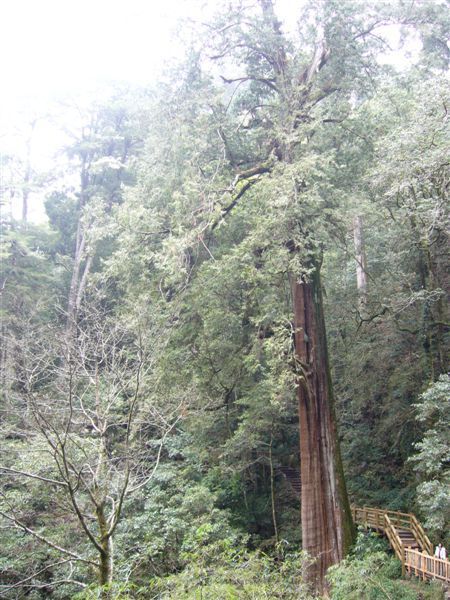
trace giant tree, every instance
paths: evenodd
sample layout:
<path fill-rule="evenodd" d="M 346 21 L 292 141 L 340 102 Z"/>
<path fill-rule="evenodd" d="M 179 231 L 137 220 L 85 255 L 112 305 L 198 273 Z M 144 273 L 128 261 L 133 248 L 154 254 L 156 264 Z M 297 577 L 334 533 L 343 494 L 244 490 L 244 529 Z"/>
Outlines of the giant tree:
<path fill-rule="evenodd" d="M 295 350 L 294 354 L 300 421 L 300 452 L 302 491 L 302 545 L 317 559 L 311 577 L 321 589 L 327 567 L 344 557 L 352 540 L 352 526 L 338 444 L 328 360 L 320 281 L 321 247 L 321 229 L 326 217 L 314 214 L 312 205 L 319 199 L 324 207 L 332 208 L 333 192 L 322 183 L 326 175 L 325 163 L 330 163 L 329 148 L 323 154 L 320 164 L 313 138 L 329 122 L 345 118 L 339 111 L 348 111 L 347 99 L 354 86 L 349 81 L 350 71 L 358 83 L 357 59 L 367 67 L 364 42 L 379 22 L 362 14 L 356 16 L 346 5 L 341 11 L 331 4 L 318 11 L 318 29 L 322 36 L 311 41 L 304 31 L 302 48 L 312 47 L 309 55 L 297 53 L 283 35 L 271 2 L 261 1 L 261 17 L 253 17 L 249 25 L 248 15 L 219 30 L 226 30 L 226 40 L 220 32 L 219 50 L 216 55 L 230 60 L 230 47 L 234 50 L 233 58 L 243 60 L 245 73 L 223 79 L 230 85 L 248 84 L 248 93 L 236 94 L 247 117 L 246 130 L 241 135 L 253 152 L 245 157 L 245 169 L 235 170 L 235 188 L 231 193 L 230 202 L 222 208 L 222 218 L 226 217 L 251 187 L 259 190 L 268 185 L 265 174 L 278 183 L 278 193 L 288 194 L 290 206 L 276 243 L 285 246 L 289 252 Z M 233 139 L 226 144 L 226 132 L 221 132 L 229 154 L 233 152 Z M 337 94 L 338 108 L 334 108 L 329 98 Z M 277 193 L 277 183 L 270 186 L 273 195 Z M 260 142 L 252 145 L 251 135 Z M 269 200 L 276 202 L 274 195 Z"/>
<path fill-rule="evenodd" d="M 377 3 L 331 2 L 306 7 L 297 40 L 287 39 L 275 15 L 272 1 L 262 0 L 247 8 L 239 3 L 208 26 L 208 41 L 199 52 L 193 53 L 181 76 L 164 90 L 142 164 L 138 187 L 128 196 L 124 210 L 119 210 L 122 232 L 114 269 L 125 256 L 134 255 L 122 272 L 121 285 L 140 294 L 142 308 L 153 293 L 177 310 L 171 312 L 172 358 L 180 368 L 170 378 L 180 377 L 186 364 L 196 365 L 189 371 L 195 384 L 207 391 L 222 399 L 227 421 L 224 436 L 231 436 L 243 423 L 229 418 L 257 390 L 260 394 L 269 369 L 262 349 L 253 365 L 248 351 L 255 339 L 266 350 L 281 331 L 296 343 L 293 352 L 278 349 L 291 369 L 299 400 L 302 476 L 303 546 L 318 558 L 311 576 L 321 588 L 327 566 L 341 559 L 352 540 L 352 527 L 340 460 L 327 355 L 320 276 L 322 257 L 340 234 L 341 224 L 336 209 L 350 185 L 343 186 L 338 132 L 349 128 L 355 108 L 375 91 L 381 70 L 374 57 L 385 46 L 379 30 L 399 16 L 403 22 L 414 22 L 414 15 L 393 14 L 400 7 Z M 217 306 L 238 308 L 227 330 Z M 214 74 L 220 73 L 221 85 L 205 74 L 205 54 L 214 62 Z M 288 320 L 281 316 L 286 288 L 289 296 Z M 246 275 L 241 296 L 231 285 L 241 283 L 240 267 Z M 279 310 L 267 298 L 276 296 L 273 287 L 278 290 Z M 208 285 L 207 273 L 214 278 L 214 285 Z"/>
<path fill-rule="evenodd" d="M 384 49 L 383 27 L 396 22 L 406 26 L 425 25 L 437 19 L 438 7 L 433 5 L 429 11 L 404 12 L 401 5 L 326 2 L 303 14 L 304 23 L 315 25 L 313 37 L 308 26 L 300 27 L 300 40 L 289 41 L 282 33 L 282 27 L 275 15 L 272 1 L 260 0 L 260 15 L 247 12 L 241 7 L 230 17 L 222 18 L 211 30 L 217 41 L 212 59 L 221 61 L 221 71 L 232 73 L 221 78 L 232 89 L 233 99 L 230 104 L 241 124 L 229 133 L 224 127 L 220 132 L 234 177 L 227 201 L 222 204 L 221 218 L 226 220 L 239 204 L 259 195 L 270 197 L 266 215 L 277 203 L 280 210 L 278 230 L 272 238 L 272 245 L 284 245 L 291 255 L 289 272 L 292 292 L 295 349 L 294 353 L 300 417 L 300 452 L 302 483 L 302 528 L 303 546 L 317 558 L 314 577 L 321 588 L 327 567 L 343 557 L 352 540 L 352 528 L 337 440 L 332 391 L 327 354 L 320 274 L 323 251 L 339 233 L 339 220 L 336 214 L 337 196 L 341 194 L 339 144 L 332 141 L 341 129 L 350 129 L 353 109 L 374 94 L 382 71 L 375 56 Z M 436 194 L 442 196 L 442 160 L 438 177 L 432 185 L 438 187 Z M 262 256 L 266 250 L 263 240 L 260 250 Z"/>

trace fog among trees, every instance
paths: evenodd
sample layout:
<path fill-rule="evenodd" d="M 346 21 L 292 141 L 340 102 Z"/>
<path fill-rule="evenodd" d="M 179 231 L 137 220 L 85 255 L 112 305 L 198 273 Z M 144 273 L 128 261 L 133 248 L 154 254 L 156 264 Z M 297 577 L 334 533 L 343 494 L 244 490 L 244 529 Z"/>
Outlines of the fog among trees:
<path fill-rule="evenodd" d="M 449 0 L 327 0 L 303 3 L 298 24 L 281 19 L 272 0 L 209 2 L 204 17 L 180 22 L 178 42 L 184 51 L 151 86 L 113 84 L 90 102 L 74 96 L 43 110 L 31 106 L 20 124 L 16 149 L 1 149 L 1 212 L 0 596 L 6 598 L 279 599 L 442 599 L 441 585 L 405 577 L 385 538 L 357 527 L 351 505 L 416 515 L 433 544 L 450 545 L 450 452 L 448 350 L 448 196 L 450 181 Z M 34 164 L 32 152 L 36 131 L 59 131 L 61 143 L 50 169 Z M 43 218 L 32 218 L 37 205 Z"/>

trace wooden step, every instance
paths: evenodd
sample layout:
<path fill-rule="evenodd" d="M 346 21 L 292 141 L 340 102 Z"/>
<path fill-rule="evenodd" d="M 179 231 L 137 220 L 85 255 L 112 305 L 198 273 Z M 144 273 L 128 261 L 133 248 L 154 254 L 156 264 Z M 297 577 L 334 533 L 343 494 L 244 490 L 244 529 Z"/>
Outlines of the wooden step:
<path fill-rule="evenodd" d="M 301 491 L 301 486 L 300 473 L 299 469 L 297 469 L 290 467 L 286 467 L 282 466 L 277 468 L 277 469 L 286 479 L 290 484 L 293 489 L 296 493 L 296 494 L 300 495 Z"/>
<path fill-rule="evenodd" d="M 409 548 L 416 550 L 422 550 L 420 545 L 412 532 L 412 531 L 404 529 L 396 529 L 398 535 L 401 541 L 403 546 Z"/>
<path fill-rule="evenodd" d="M 367 507 L 351 507 L 355 522 L 365 526 L 378 529 L 388 534 L 390 542 L 392 529 L 405 552 L 402 562 L 402 573 L 406 571 L 423 579 L 437 579 L 448 586 L 450 582 L 450 571 L 447 564 L 440 561 L 432 556 L 431 544 L 420 524 L 414 516 L 410 514 Z M 415 536 L 412 529 L 409 529 L 409 523 L 413 527 L 417 528 L 424 541 L 424 548 Z M 394 543 L 396 553 L 401 555 L 398 544 Z M 446 600 L 450 600 L 450 597 L 446 596 Z"/>

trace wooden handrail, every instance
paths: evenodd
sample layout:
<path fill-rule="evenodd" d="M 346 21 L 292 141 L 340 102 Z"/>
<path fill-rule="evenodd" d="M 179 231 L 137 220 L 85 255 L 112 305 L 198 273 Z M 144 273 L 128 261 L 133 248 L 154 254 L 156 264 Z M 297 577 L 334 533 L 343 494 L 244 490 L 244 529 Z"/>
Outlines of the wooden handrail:
<path fill-rule="evenodd" d="M 352 511 L 354 519 L 358 522 L 362 519 L 357 517 L 365 517 L 362 520 L 369 523 L 378 522 L 381 526 L 383 523 L 384 515 L 388 515 L 393 525 L 410 527 L 411 520 L 413 515 L 406 513 L 369 507 L 362 507 L 362 508 L 353 506 Z"/>
<path fill-rule="evenodd" d="M 414 515 L 411 515 L 411 528 L 415 536 L 418 541 L 424 552 L 428 553 L 429 555 L 433 555 L 433 547 L 431 542 L 425 532 L 422 526 Z"/>
<path fill-rule="evenodd" d="M 405 551 L 405 566 L 407 571 L 423 578 L 424 579 L 438 579 L 444 581 L 450 581 L 450 561 L 445 560 L 434 557 L 419 551 L 407 548 Z"/>
<path fill-rule="evenodd" d="M 391 546 L 402 565 L 402 575 L 406 571 L 424 579 L 438 579 L 450 583 L 450 562 L 433 556 L 433 547 L 422 526 L 413 514 L 367 507 L 359 507 L 351 506 L 354 521 L 366 527 L 376 529 L 383 532 L 387 537 Z M 403 532 L 409 531 L 423 551 L 417 550 L 404 545 L 402 538 Z"/>
<path fill-rule="evenodd" d="M 404 574 L 405 566 L 405 554 L 403 545 L 401 540 L 395 528 L 388 515 L 385 513 L 385 532 L 388 539 L 395 553 L 401 562 L 402 564 L 402 574 Z"/>
<path fill-rule="evenodd" d="M 352 506 L 352 514 L 354 521 L 368 527 L 384 530 L 384 516 L 386 511 L 383 511 L 379 509 L 369 507 L 365 507 L 361 508 Z"/>

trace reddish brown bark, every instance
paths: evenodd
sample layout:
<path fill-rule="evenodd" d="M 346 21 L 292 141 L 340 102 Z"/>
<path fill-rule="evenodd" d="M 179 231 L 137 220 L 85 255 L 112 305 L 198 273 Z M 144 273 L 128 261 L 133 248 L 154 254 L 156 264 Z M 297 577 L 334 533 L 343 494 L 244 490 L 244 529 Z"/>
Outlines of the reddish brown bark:
<path fill-rule="evenodd" d="M 300 429 L 300 450 L 302 493 L 301 497 L 302 529 L 302 547 L 316 560 L 309 572 L 309 577 L 317 590 L 322 591 L 326 588 L 325 575 L 328 567 L 342 560 L 353 540 L 354 531 L 342 468 L 334 411 L 332 387 L 328 359 L 319 270 L 318 266 L 310 278 L 303 277 L 292 282 L 295 334 L 295 347 L 298 378 L 298 390 Z"/>

